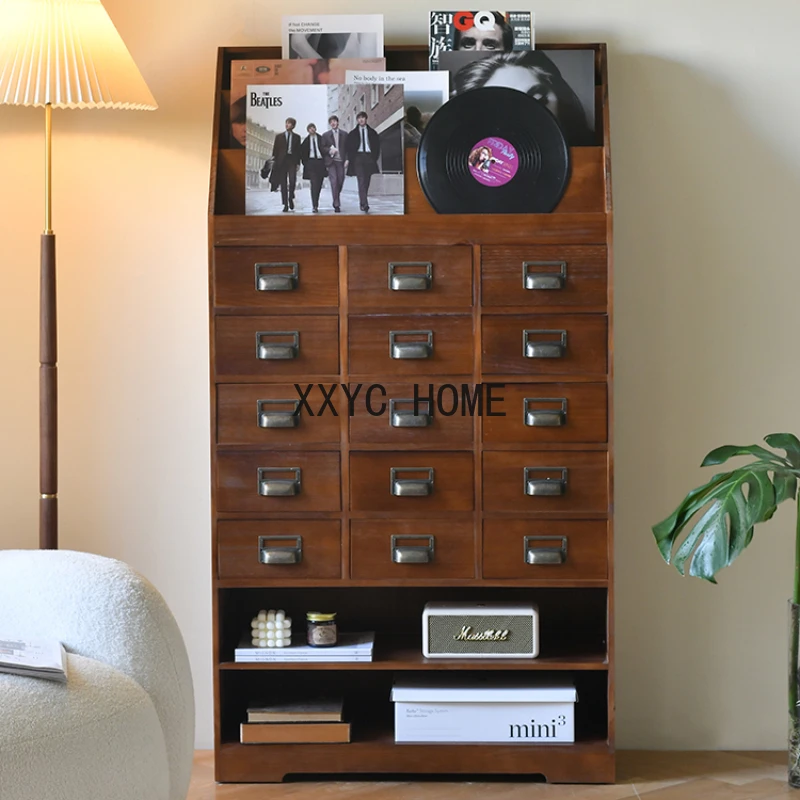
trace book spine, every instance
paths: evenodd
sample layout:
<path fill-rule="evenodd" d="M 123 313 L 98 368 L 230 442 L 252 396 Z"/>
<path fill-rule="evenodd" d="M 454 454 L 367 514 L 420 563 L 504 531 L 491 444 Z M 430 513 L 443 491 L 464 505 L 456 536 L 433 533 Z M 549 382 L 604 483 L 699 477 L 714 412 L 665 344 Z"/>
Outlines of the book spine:
<path fill-rule="evenodd" d="M 373 661 L 372 656 L 341 656 L 319 657 L 294 656 L 290 657 L 270 657 L 249 656 L 245 657 L 235 657 L 235 663 L 326 663 L 337 662 L 369 662 Z"/>

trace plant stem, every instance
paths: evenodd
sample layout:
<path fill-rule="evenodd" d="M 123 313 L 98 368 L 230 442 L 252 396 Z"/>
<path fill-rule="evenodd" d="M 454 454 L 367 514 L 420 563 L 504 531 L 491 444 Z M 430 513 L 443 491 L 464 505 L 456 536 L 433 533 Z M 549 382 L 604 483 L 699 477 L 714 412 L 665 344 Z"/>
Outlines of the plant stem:
<path fill-rule="evenodd" d="M 795 572 L 794 581 L 794 586 L 793 601 L 796 605 L 800 603 L 800 491 L 798 491 L 797 498 L 796 536 Z"/>

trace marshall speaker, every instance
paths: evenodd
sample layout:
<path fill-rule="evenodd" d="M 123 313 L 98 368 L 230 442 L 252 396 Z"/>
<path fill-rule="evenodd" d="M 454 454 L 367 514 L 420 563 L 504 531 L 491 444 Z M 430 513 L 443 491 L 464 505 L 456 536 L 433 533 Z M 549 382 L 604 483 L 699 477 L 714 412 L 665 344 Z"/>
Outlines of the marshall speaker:
<path fill-rule="evenodd" d="M 539 638 L 538 607 L 532 604 L 462 603 L 431 602 L 425 605 L 422 620 L 423 656 L 430 658 L 535 658 L 539 652 Z"/>

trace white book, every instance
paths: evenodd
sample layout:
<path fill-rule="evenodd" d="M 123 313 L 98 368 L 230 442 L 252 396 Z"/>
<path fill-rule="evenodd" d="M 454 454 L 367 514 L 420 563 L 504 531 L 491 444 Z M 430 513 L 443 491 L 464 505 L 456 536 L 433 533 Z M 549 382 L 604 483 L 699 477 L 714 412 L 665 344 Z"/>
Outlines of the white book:
<path fill-rule="evenodd" d="M 294 656 L 285 654 L 285 649 L 281 649 L 275 657 L 246 656 L 242 657 L 237 656 L 234 660 L 238 663 L 340 663 L 369 662 L 373 661 L 372 654 L 362 655 L 340 655 L 328 654 L 321 657 L 303 656 Z"/>
<path fill-rule="evenodd" d="M 243 640 L 234 652 L 235 661 L 251 660 L 260 661 L 284 661 L 290 659 L 299 659 L 311 661 L 328 661 L 336 659 L 348 659 L 356 657 L 371 661 L 375 636 L 374 632 L 344 633 L 339 635 L 339 644 L 332 647 L 316 647 L 305 644 L 296 644 L 281 648 L 266 648 L 254 647 L 248 639 Z"/>
<path fill-rule="evenodd" d="M 384 17 L 380 14 L 373 15 L 291 15 L 282 17 L 282 59 L 313 58 L 329 59 L 334 58 L 361 58 L 384 57 Z"/>
<path fill-rule="evenodd" d="M 63 682 L 67 680 L 67 674 L 66 652 L 62 644 L 56 640 L 26 640 L 4 637 L 0 633 L 0 672 L 29 677 L 41 678 Z"/>

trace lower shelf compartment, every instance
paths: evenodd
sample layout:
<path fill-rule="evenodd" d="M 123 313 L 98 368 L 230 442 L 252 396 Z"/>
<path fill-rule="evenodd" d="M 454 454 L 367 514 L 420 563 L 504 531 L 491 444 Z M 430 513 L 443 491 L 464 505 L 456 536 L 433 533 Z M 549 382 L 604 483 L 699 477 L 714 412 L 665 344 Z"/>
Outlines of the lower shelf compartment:
<path fill-rule="evenodd" d="M 224 743 L 216 752 L 216 781 L 221 782 L 280 782 L 289 777 L 302 776 L 309 779 L 329 776 L 356 775 L 387 779 L 391 776 L 453 775 L 453 779 L 462 781 L 472 776 L 518 776 L 522 780 L 536 776 L 553 783 L 613 783 L 615 779 L 614 748 L 604 739 L 589 739 L 570 744 L 395 744 L 391 732 L 372 738 L 360 738 L 354 732 L 354 739 L 350 744 L 296 745 L 244 745 L 237 743 Z"/>

